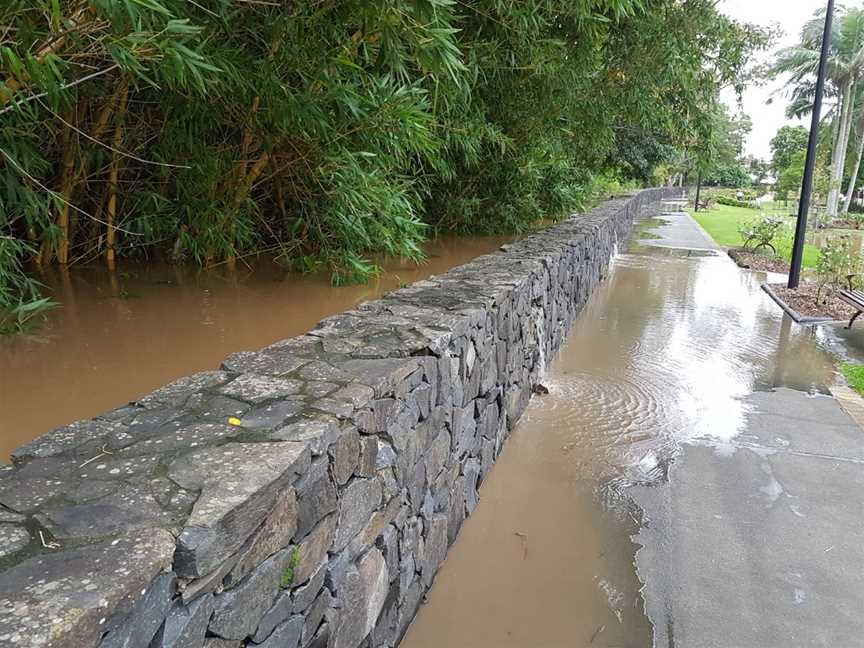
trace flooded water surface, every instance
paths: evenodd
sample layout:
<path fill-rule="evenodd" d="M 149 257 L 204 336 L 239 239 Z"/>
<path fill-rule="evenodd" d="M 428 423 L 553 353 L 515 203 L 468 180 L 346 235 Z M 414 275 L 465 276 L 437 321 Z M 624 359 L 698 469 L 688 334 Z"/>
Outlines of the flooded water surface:
<path fill-rule="evenodd" d="M 490 237 L 441 238 L 427 244 L 428 260 L 421 265 L 395 260 L 384 262 L 385 272 L 369 284 L 334 288 L 326 276 L 286 274 L 270 263 L 232 273 L 173 267 L 126 267 L 112 278 L 100 270 L 78 270 L 65 277 L 47 277 L 52 296 L 63 305 L 49 314 L 47 324 L 29 334 L 0 341 L 0 464 L 7 460 L 10 450 L 49 430 L 78 419 L 92 417 L 125 403 L 179 377 L 215 367 L 230 352 L 258 349 L 274 341 L 302 334 L 322 319 L 409 282 L 437 274 L 494 250 L 512 238 Z"/>
<path fill-rule="evenodd" d="M 675 248 L 675 242 L 656 234 L 644 242 L 667 247 L 640 246 L 615 260 L 609 280 L 594 294 L 545 377 L 550 395 L 535 397 L 481 489 L 481 502 L 451 549 L 428 598 L 402 644 L 403 648 L 464 647 L 478 648 L 651 647 L 653 630 L 646 616 L 633 563 L 637 547 L 629 540 L 643 520 L 623 492 L 633 484 L 650 484 L 662 479 L 684 443 L 706 444 L 723 453 L 737 444 L 748 413 L 744 398 L 751 393 L 783 385 L 811 392 L 823 391 L 833 380 L 833 362 L 817 332 L 793 326 L 758 287 L 762 276 L 740 271 L 726 256 L 708 250 L 697 253 Z M 655 224 L 659 233 L 676 225 L 660 219 Z M 692 244 L 699 231 L 686 231 L 684 238 Z"/>

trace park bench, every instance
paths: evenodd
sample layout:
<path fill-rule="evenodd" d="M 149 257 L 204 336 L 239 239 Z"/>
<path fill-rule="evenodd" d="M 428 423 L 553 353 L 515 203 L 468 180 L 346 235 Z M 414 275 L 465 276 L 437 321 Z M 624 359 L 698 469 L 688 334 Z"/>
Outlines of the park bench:
<path fill-rule="evenodd" d="M 839 295 L 840 299 L 857 310 L 851 318 L 846 328 L 850 330 L 854 322 L 864 311 L 864 292 L 853 289 L 852 279 L 859 275 L 853 274 L 847 276 L 848 289 L 840 290 Z"/>

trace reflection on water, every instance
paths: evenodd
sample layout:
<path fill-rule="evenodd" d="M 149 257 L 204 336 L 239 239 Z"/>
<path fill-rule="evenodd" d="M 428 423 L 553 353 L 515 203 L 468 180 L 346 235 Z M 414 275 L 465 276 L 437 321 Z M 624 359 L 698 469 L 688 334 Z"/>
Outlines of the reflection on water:
<path fill-rule="evenodd" d="M 820 392 L 833 380 L 833 366 L 819 333 L 793 325 L 759 288 L 760 275 L 739 270 L 725 255 L 691 255 L 687 250 L 641 250 L 617 259 L 609 280 L 597 292 L 577 322 L 547 376 L 548 396 L 535 398 L 481 490 L 483 501 L 466 523 L 438 577 L 430 596 L 402 645 L 406 648 L 469 646 L 479 648 L 593 646 L 651 646 L 651 627 L 644 615 L 633 563 L 635 548 L 629 538 L 640 520 L 622 496 L 625 485 L 661 479 L 683 443 L 706 443 L 724 449 L 735 443 L 748 415 L 742 399 L 751 392 L 781 386 Z M 524 536 L 530 552 L 521 555 L 519 539 Z"/>
<path fill-rule="evenodd" d="M 333 287 L 326 276 L 302 276 L 286 274 L 270 263 L 251 269 L 239 269 L 236 273 L 204 272 L 178 267 L 127 267 L 112 277 L 100 270 L 80 270 L 65 276 L 46 277 L 53 293 L 63 306 L 50 313 L 48 323 L 33 334 L 0 341 L 0 464 L 7 459 L 10 451 L 43 432 L 78 419 L 88 418 L 122 404 L 180 376 L 215 368 L 224 357 L 234 351 L 260 348 L 272 342 L 306 332 L 322 319 L 409 282 L 445 271 L 495 249 L 513 239 L 498 237 L 441 238 L 427 245 L 428 261 L 421 265 L 393 260 L 385 263 L 385 274 L 363 286 Z"/>

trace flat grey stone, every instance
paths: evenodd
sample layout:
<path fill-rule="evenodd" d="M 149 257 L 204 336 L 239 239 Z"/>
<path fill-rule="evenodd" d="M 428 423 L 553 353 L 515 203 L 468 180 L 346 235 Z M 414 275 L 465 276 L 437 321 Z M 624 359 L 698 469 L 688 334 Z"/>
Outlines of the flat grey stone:
<path fill-rule="evenodd" d="M 311 403 L 311 407 L 336 417 L 343 420 L 351 417 L 355 410 L 354 406 L 351 404 L 350 400 L 344 399 L 344 400 L 331 397 L 326 397 L 316 400 Z"/>
<path fill-rule="evenodd" d="M 297 648 L 303 630 L 304 620 L 302 616 L 298 615 L 290 618 L 280 625 L 275 628 L 269 638 L 259 644 L 260 648 Z"/>
<path fill-rule="evenodd" d="M 455 481 L 450 497 L 448 509 L 448 541 L 451 545 L 455 540 L 457 535 L 465 518 L 465 514 L 464 477 L 459 476 Z"/>
<path fill-rule="evenodd" d="M 275 601 L 271 607 L 264 615 L 259 623 L 254 635 L 252 637 L 253 642 L 259 643 L 268 638 L 276 627 L 285 621 L 291 616 L 293 604 L 290 591 L 282 590 L 277 596 Z"/>
<path fill-rule="evenodd" d="M 377 450 L 376 461 L 376 470 L 379 470 L 396 465 L 397 457 L 393 448 L 390 444 L 376 439 Z"/>
<path fill-rule="evenodd" d="M 397 636 L 403 635 L 414 618 L 418 609 L 423 592 L 419 579 L 413 582 L 408 589 L 404 592 L 402 601 L 398 613 Z"/>
<path fill-rule="evenodd" d="M 147 589 L 145 594 L 135 605 L 131 611 L 101 642 L 100 648 L 147 648 L 166 616 L 175 592 L 176 576 L 172 573 L 158 575 Z"/>
<path fill-rule="evenodd" d="M 337 418 L 322 415 L 318 417 L 304 418 L 291 422 L 271 433 L 269 438 L 275 441 L 291 441 L 307 443 L 313 456 L 319 456 L 325 453 L 338 436 L 340 431 L 340 427 Z"/>
<path fill-rule="evenodd" d="M 395 579 L 399 572 L 399 563 L 398 534 L 397 530 L 391 525 L 384 530 L 378 540 L 377 544 L 383 555 L 387 564 L 389 579 L 391 582 Z"/>
<path fill-rule="evenodd" d="M 335 383 L 320 381 L 307 381 L 303 389 L 303 393 L 312 398 L 322 398 L 331 394 L 339 389 L 339 385 Z"/>
<path fill-rule="evenodd" d="M 310 361 L 309 359 L 299 357 L 290 350 L 279 350 L 271 348 L 261 351 L 252 352 L 248 351 L 240 352 L 229 355 L 222 363 L 222 368 L 228 371 L 240 373 L 252 373 L 262 375 L 284 375 L 292 372 Z"/>
<path fill-rule="evenodd" d="M 122 462 L 128 458 L 146 455 L 164 455 L 175 452 L 213 444 L 223 439 L 237 435 L 240 431 L 237 427 L 216 422 L 187 425 L 164 433 L 146 437 L 120 450 L 116 451 L 111 461 L 96 462 L 90 469 L 93 473 L 105 473 L 118 475 L 126 476 L 132 474 L 128 468 L 124 469 Z M 95 466 L 106 466 L 97 470 Z"/>
<path fill-rule="evenodd" d="M 376 469 L 378 449 L 378 441 L 376 437 L 364 435 L 360 437 L 360 452 L 356 474 L 361 477 L 374 477 L 376 474 Z"/>
<path fill-rule="evenodd" d="M 316 360 L 305 365 L 296 371 L 296 375 L 303 380 L 324 382 L 345 383 L 351 380 L 351 375 L 328 363 Z"/>
<path fill-rule="evenodd" d="M 98 446 L 101 440 L 125 427 L 122 423 L 95 419 L 77 421 L 44 434 L 13 451 L 10 456 L 15 464 L 20 464 L 36 458 L 50 457 L 65 454 L 74 454 L 77 449 L 83 446 Z"/>
<path fill-rule="evenodd" d="M 478 482 L 480 474 L 480 462 L 475 458 L 470 458 L 465 464 L 463 471 L 465 478 L 465 498 L 467 511 L 469 516 L 474 511 L 479 501 L 478 486 Z"/>
<path fill-rule="evenodd" d="M 344 585 L 340 591 L 342 606 L 339 615 L 338 625 L 335 629 L 333 648 L 356 648 L 372 630 L 383 607 L 389 587 L 387 568 L 381 552 L 373 548 L 359 560 L 356 566 L 349 568 Z"/>
<path fill-rule="evenodd" d="M 280 398 L 298 393 L 304 384 L 300 381 L 252 374 L 243 374 L 221 388 L 221 392 L 226 395 L 237 399 L 256 404 Z"/>
<path fill-rule="evenodd" d="M 1 508 L 0 509 L 0 523 L 21 523 L 26 520 L 26 516 Z"/>
<path fill-rule="evenodd" d="M 169 610 L 163 626 L 158 631 L 151 644 L 150 648 L 200 648 L 204 645 L 206 631 L 211 617 L 214 611 L 214 601 L 211 593 L 197 599 L 188 605 L 184 605 L 181 601 L 175 601 Z"/>
<path fill-rule="evenodd" d="M 103 634 L 112 629 L 109 620 L 129 611 L 155 577 L 170 567 L 174 548 L 174 538 L 166 531 L 150 530 L 145 533 L 125 536 L 116 539 L 39 555 L 28 559 L 5 571 L 0 579 L 0 626 L 5 647 L 44 648 L 51 646 L 96 646 Z"/>
<path fill-rule="evenodd" d="M 175 407 L 183 404 L 193 393 L 214 388 L 230 380 L 230 374 L 223 371 L 209 371 L 199 373 L 179 379 L 150 393 L 136 400 L 136 403 L 148 408 L 164 405 Z"/>
<path fill-rule="evenodd" d="M 394 521 L 402 509 L 402 498 L 395 496 L 381 509 L 376 511 L 372 514 L 363 530 L 354 537 L 348 546 L 353 555 L 358 555 L 370 547 L 378 538 L 388 525 Z"/>
<path fill-rule="evenodd" d="M 0 526 L 0 558 L 3 558 L 21 550 L 28 545 L 31 539 L 30 535 L 26 529 L 20 526 L 3 523 Z"/>
<path fill-rule="evenodd" d="M 398 644 L 398 638 L 396 634 L 398 615 L 399 591 L 397 587 L 391 587 L 384 605 L 384 607 L 369 638 L 370 646 L 394 646 Z"/>
<path fill-rule="evenodd" d="M 231 570 L 239 559 L 241 553 L 239 552 L 229 557 L 210 573 L 196 579 L 180 582 L 183 602 L 187 604 L 201 596 L 221 589 L 224 578 Z"/>
<path fill-rule="evenodd" d="M 308 610 L 306 612 L 304 616 L 304 626 L 302 634 L 302 641 L 304 644 L 309 642 L 315 634 L 325 617 L 325 614 L 332 604 L 332 598 L 328 589 L 324 588 Z"/>
<path fill-rule="evenodd" d="M 338 551 L 345 547 L 353 537 L 363 530 L 373 513 L 381 505 L 382 490 L 380 482 L 376 479 L 356 479 L 346 487 L 339 503 L 338 512 L 338 519 L 334 549 Z"/>
<path fill-rule="evenodd" d="M 291 591 L 292 609 L 293 613 L 302 613 L 312 604 L 324 585 L 324 582 L 327 569 L 327 562 L 322 562 L 315 571 L 306 583 Z"/>
<path fill-rule="evenodd" d="M 331 396 L 335 400 L 346 400 L 350 402 L 356 410 L 367 406 L 375 395 L 373 389 L 365 385 L 357 383 L 352 383 L 340 389 Z"/>
<path fill-rule="evenodd" d="M 319 459 L 312 463 L 310 470 L 297 482 L 296 487 L 298 499 L 298 522 L 297 537 L 303 537 L 322 519 L 337 508 L 336 489 L 328 473 L 328 463 L 326 459 Z"/>
<path fill-rule="evenodd" d="M 88 463 L 77 470 L 77 476 L 84 480 L 98 479 L 103 480 L 115 480 L 126 479 L 136 476 L 145 476 L 153 474 L 158 467 L 162 458 L 161 453 L 148 452 L 136 453 L 134 445 L 119 452 L 114 456 Z M 128 451 L 128 455 L 119 455 L 123 451 Z M 179 447 L 186 448 L 181 445 Z"/>
<path fill-rule="evenodd" d="M 336 516 L 331 514 L 320 522 L 298 545 L 299 553 L 299 559 L 294 570 L 294 582 L 302 583 L 309 579 L 321 563 L 325 560 L 334 540 L 336 525 Z"/>
<path fill-rule="evenodd" d="M 305 399 L 301 397 L 289 397 L 273 403 L 256 406 L 241 417 L 241 426 L 245 428 L 260 430 L 280 428 L 290 418 L 300 414 L 307 407 Z"/>
<path fill-rule="evenodd" d="M 204 642 L 203 648 L 240 648 L 242 642 L 235 640 L 228 640 L 217 637 L 207 637 Z"/>
<path fill-rule="evenodd" d="M 353 475 L 358 462 L 360 450 L 360 437 L 355 427 L 350 427 L 342 432 L 330 449 L 331 469 L 334 479 L 339 486 L 344 485 Z"/>
<path fill-rule="evenodd" d="M 351 360 L 340 363 L 340 368 L 350 374 L 355 380 L 373 389 L 376 396 L 381 397 L 393 392 L 398 384 L 402 382 L 420 366 L 417 359 L 399 358 L 397 359 L 365 359 Z"/>
<path fill-rule="evenodd" d="M 215 595 L 215 610 L 209 626 L 209 631 L 223 638 L 240 640 L 254 634 L 266 612 L 271 608 L 279 591 L 283 573 L 291 562 L 291 549 L 284 549 L 264 562 L 241 583 L 234 588 Z"/>
<path fill-rule="evenodd" d="M 400 591 L 407 591 L 410 586 L 417 578 L 417 567 L 414 554 L 406 554 L 399 563 L 399 587 Z"/>
<path fill-rule="evenodd" d="M 187 401 L 187 407 L 194 409 L 199 416 L 204 419 L 224 423 L 228 418 L 235 417 L 240 417 L 251 409 L 251 405 L 245 402 L 222 395 L 217 395 L 213 396 L 202 394 L 199 400 L 194 396 Z"/>
<path fill-rule="evenodd" d="M 293 537 L 297 527 L 297 504 L 296 495 L 293 487 L 289 487 L 283 492 L 278 494 L 273 509 L 268 515 L 260 528 L 255 532 L 241 552 L 238 561 L 225 579 L 225 586 L 230 587 L 237 583 L 267 558 L 288 545 Z"/>
<path fill-rule="evenodd" d="M 303 648 L 329 648 L 331 645 L 331 632 L 329 622 L 323 623 L 314 636 L 309 642 L 304 644 Z"/>
<path fill-rule="evenodd" d="M 434 481 L 443 469 L 450 456 L 451 446 L 450 434 L 442 428 L 433 441 L 425 457 L 426 469 L 426 476 L 429 481 Z"/>
<path fill-rule="evenodd" d="M 184 489 L 200 489 L 201 493 L 178 540 L 174 566 L 179 576 L 199 577 L 210 572 L 241 546 L 272 509 L 277 494 L 284 491 L 296 475 L 308 469 L 310 458 L 309 450 L 302 444 L 287 443 L 232 443 L 187 454 L 175 460 L 169 468 L 169 477 Z"/>
<path fill-rule="evenodd" d="M 105 497 L 77 505 L 65 505 L 60 503 L 42 508 L 36 517 L 52 534 L 57 540 L 100 537 L 122 532 L 151 528 L 170 523 L 175 518 L 172 514 L 164 510 L 150 493 L 137 486 L 129 485 Z"/>
<path fill-rule="evenodd" d="M 448 518 L 441 513 L 428 520 L 423 553 L 422 576 L 423 583 L 427 587 L 431 584 L 438 569 L 443 562 L 448 548 Z"/>

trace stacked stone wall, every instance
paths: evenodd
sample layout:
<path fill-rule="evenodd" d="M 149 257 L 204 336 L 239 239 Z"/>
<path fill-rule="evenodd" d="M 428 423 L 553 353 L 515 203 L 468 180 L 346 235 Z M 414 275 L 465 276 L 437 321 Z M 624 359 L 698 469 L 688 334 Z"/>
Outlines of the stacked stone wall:
<path fill-rule="evenodd" d="M 397 646 L 465 519 L 478 504 L 478 490 L 531 397 L 535 385 L 640 212 L 672 193 L 660 188 L 611 201 L 441 275 L 414 284 L 325 320 L 306 335 L 227 357 L 219 370 L 186 377 L 92 420 L 78 422 L 44 435 L 13 453 L 13 465 L 0 469 L 0 646 L 28 647 L 177 648 L 380 648 Z"/>

